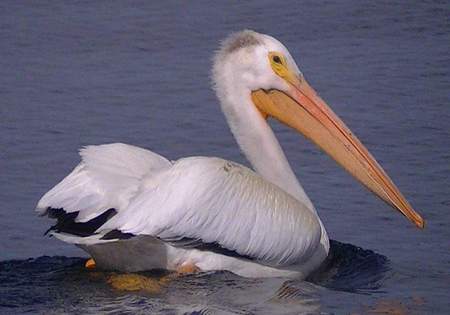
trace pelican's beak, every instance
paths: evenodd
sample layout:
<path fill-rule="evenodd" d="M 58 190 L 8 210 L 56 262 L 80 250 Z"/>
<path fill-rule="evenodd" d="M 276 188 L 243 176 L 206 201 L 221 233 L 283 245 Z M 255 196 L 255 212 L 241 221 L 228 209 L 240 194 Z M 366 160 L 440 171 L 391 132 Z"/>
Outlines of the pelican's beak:
<path fill-rule="evenodd" d="M 291 88 L 286 92 L 271 90 L 267 91 L 259 90 L 252 92 L 252 100 L 264 116 L 271 116 L 283 123 L 297 130 L 316 144 L 359 181 L 371 191 L 405 216 L 420 228 L 424 228 L 424 220 L 411 206 L 382 168 L 364 146 L 337 115 L 331 109 L 317 94 L 304 79 L 290 72 L 285 78 Z"/>

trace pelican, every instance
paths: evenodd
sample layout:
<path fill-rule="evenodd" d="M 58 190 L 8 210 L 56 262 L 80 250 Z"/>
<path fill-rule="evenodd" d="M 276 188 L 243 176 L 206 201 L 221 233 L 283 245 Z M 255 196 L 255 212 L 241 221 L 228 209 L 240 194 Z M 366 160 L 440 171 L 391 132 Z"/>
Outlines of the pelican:
<path fill-rule="evenodd" d="M 47 233 L 63 241 L 78 245 L 90 255 L 98 268 L 130 272 L 155 269 L 203 271 L 226 270 L 245 277 L 292 277 L 305 278 L 323 262 L 329 251 L 329 240 L 326 230 L 313 205 L 292 170 L 268 122 L 270 116 L 299 132 L 312 141 L 367 188 L 419 227 L 424 228 L 424 221 L 408 202 L 370 153 L 344 123 L 318 95 L 305 79 L 285 46 L 273 37 L 248 30 L 232 34 L 224 40 L 215 56 L 212 74 L 215 90 L 230 128 L 239 146 L 254 169 L 215 157 L 194 156 L 171 161 L 149 150 L 119 143 L 89 146 L 80 150 L 81 161 L 72 172 L 40 199 L 36 211 L 57 220 Z"/>

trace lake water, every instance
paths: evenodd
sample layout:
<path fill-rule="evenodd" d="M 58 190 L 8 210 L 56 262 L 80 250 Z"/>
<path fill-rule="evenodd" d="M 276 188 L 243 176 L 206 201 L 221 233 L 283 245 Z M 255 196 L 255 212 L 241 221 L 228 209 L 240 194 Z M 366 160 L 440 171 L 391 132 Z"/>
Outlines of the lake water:
<path fill-rule="evenodd" d="M 63 313 L 248 314 L 447 314 L 450 310 L 450 69 L 450 6 L 448 1 L 301 1 L 198 2 L 193 3 L 134 1 L 21 2 L 1 1 L 0 9 L 0 236 L 0 313 Z M 71 170 L 80 161 L 76 151 L 83 145 L 122 142 L 149 148 L 171 159 L 192 155 L 218 156 L 246 164 L 229 131 L 210 85 L 211 59 L 219 41 L 231 32 L 246 28 L 273 35 L 286 45 L 309 81 L 368 147 L 413 205 L 426 218 L 426 229 L 421 231 L 361 187 L 329 158 L 297 134 L 272 121 L 273 126 L 292 165 L 319 212 L 333 242 L 332 255 L 324 269 L 306 282 L 281 279 L 247 279 L 221 272 L 186 277 L 170 283 L 159 293 L 140 292 L 128 293 L 115 290 L 106 283 L 110 274 L 83 270 L 85 253 L 73 246 L 42 236 L 51 222 L 36 216 L 33 210 L 40 197 Z"/>

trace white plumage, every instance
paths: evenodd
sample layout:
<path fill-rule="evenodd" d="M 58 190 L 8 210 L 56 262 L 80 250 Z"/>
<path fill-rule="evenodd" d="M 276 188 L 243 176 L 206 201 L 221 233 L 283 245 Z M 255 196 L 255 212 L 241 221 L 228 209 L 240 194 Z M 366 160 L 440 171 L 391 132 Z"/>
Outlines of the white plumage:
<path fill-rule="evenodd" d="M 367 161 L 360 165 L 343 166 L 368 187 L 390 203 L 389 191 L 383 195 L 379 181 L 372 185 L 358 170 L 366 171 L 374 162 L 364 152 L 350 133 L 345 135 L 351 145 L 341 144 L 343 135 L 329 127 L 319 111 L 328 110 L 307 84 L 286 48 L 272 37 L 250 31 L 243 31 L 232 35 L 224 42 L 215 59 L 213 73 L 215 87 L 225 115 L 235 138 L 256 172 L 238 164 L 217 158 L 191 157 L 172 162 L 151 151 L 119 143 L 86 147 L 79 152 L 83 160 L 67 177 L 42 197 L 37 206 L 39 214 L 57 218 L 58 223 L 49 230 L 51 234 L 64 241 L 76 244 L 90 253 L 99 267 L 129 271 L 163 268 L 175 270 L 186 264 L 191 264 L 202 270 L 228 270 L 240 275 L 252 277 L 273 276 L 292 276 L 305 277 L 326 258 L 329 248 L 328 236 L 312 204 L 294 174 L 266 119 L 270 115 L 301 131 L 286 111 L 276 113 L 285 101 L 287 110 L 298 111 L 297 106 L 308 108 L 313 101 L 318 109 L 308 110 L 328 131 L 319 135 L 307 134 L 312 140 L 319 139 L 319 144 L 339 162 L 360 154 L 356 157 Z M 326 144 L 322 146 L 322 140 L 335 142 L 347 149 L 342 152 Z M 330 117 L 339 128 L 347 127 L 330 113 Z M 308 114 L 301 114 L 299 119 L 309 126 Z M 352 144 L 359 150 L 350 151 Z M 263 91 L 276 90 L 278 94 Z M 298 96 L 299 91 L 308 97 Z M 313 132 L 322 126 L 318 125 Z"/>
<path fill-rule="evenodd" d="M 129 145 L 117 143 L 97 146 L 89 146 L 81 151 L 82 161 L 73 172 L 44 196 L 38 204 L 37 210 L 43 215 L 48 207 L 62 208 L 68 212 L 80 211 L 75 222 L 85 222 L 94 218 L 112 207 L 119 212 L 104 224 L 93 237 L 77 237 L 54 232 L 55 236 L 79 245 L 90 245 L 116 241 L 100 239 L 105 233 L 117 229 L 125 233 L 153 236 L 163 240 L 175 240 L 181 237 L 201 240 L 205 243 L 217 243 L 229 250 L 251 257 L 267 266 L 287 266 L 305 262 L 317 249 L 321 234 L 320 224 L 317 217 L 300 202 L 273 184 L 266 181 L 249 169 L 241 165 L 218 158 L 198 157 L 183 158 L 173 163 L 153 152 Z M 215 270 L 215 266 L 204 265 L 202 270 Z M 149 266 L 164 268 L 171 267 L 167 266 Z M 218 256 L 213 253 L 209 256 Z"/>

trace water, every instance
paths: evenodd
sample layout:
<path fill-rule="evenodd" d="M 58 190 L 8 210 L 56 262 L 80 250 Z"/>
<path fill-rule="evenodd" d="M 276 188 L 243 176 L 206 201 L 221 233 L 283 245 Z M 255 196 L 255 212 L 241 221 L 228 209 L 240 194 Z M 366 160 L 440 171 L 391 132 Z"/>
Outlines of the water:
<path fill-rule="evenodd" d="M 406 314 L 448 313 L 450 306 L 450 232 L 448 228 L 450 199 L 450 115 L 449 106 L 450 66 L 450 5 L 446 1 L 399 2 L 342 1 L 213 3 L 203 2 L 184 4 L 168 2 L 43 2 L 27 3 L 3 1 L 0 5 L 0 171 L 0 239 L 0 313 L 97 313 L 101 311 L 120 313 L 148 312 L 166 314 L 335 313 L 402 312 Z M 427 220 L 427 228 L 421 232 L 365 190 L 310 143 L 276 122 L 272 123 L 292 165 L 319 212 L 331 237 L 349 245 L 333 243 L 334 260 L 308 282 L 279 279 L 243 279 L 228 273 L 215 273 L 184 278 L 172 283 L 159 294 L 117 292 L 106 283 L 107 273 L 99 275 L 83 270 L 80 258 L 85 254 L 75 247 L 42 236 L 50 222 L 36 217 L 32 211 L 38 199 L 76 165 L 78 148 L 88 144 L 123 142 L 149 148 L 172 159 L 192 155 L 219 156 L 246 164 L 227 127 L 210 84 L 211 57 L 219 41 L 231 31 L 249 28 L 275 36 L 287 46 L 309 81 L 369 148 L 414 206 Z"/>
<path fill-rule="evenodd" d="M 380 289 L 382 283 L 391 276 L 389 261 L 384 256 L 346 244 L 332 242 L 332 250 L 329 258 L 323 269 L 310 277 L 309 282 L 291 281 L 284 279 L 245 279 L 227 272 L 204 273 L 180 278 L 163 286 L 159 292 L 144 290 L 133 294 L 115 290 L 108 284 L 108 280 L 115 273 L 107 272 L 88 271 L 84 267 L 85 259 L 56 256 L 42 256 L 35 259 L 7 261 L 0 263 L 0 281 L 4 284 L 0 289 L 0 307 L 17 312 L 43 310 L 56 313 L 71 312 L 87 314 L 96 314 L 107 311 L 118 311 L 133 314 L 137 311 L 166 314 L 180 313 L 199 314 L 221 313 L 232 314 L 247 314 L 251 313 L 262 314 L 296 314 L 300 312 L 318 312 L 322 301 L 337 294 L 343 295 L 352 293 L 361 296 L 375 292 Z M 147 272 L 142 274 L 148 277 L 160 278 L 156 273 Z M 361 310 L 366 308 L 358 306 Z"/>

